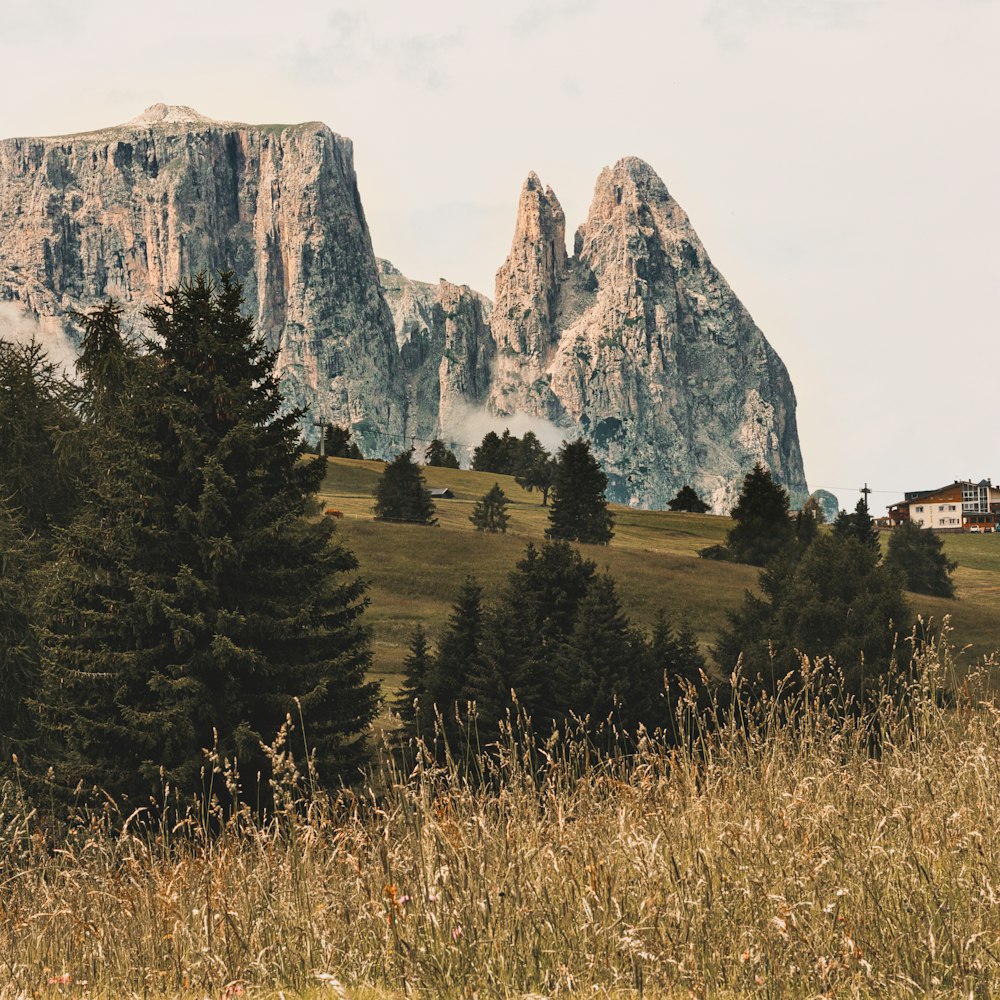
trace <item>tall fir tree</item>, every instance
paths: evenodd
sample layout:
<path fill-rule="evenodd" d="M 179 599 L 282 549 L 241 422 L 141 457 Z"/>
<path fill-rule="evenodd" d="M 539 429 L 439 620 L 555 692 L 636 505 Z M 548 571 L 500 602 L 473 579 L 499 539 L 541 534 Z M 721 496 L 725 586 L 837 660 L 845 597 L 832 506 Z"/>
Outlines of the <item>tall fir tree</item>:
<path fill-rule="evenodd" d="M 434 670 L 435 663 L 426 632 L 422 625 L 417 625 L 411 636 L 408 652 L 403 662 L 404 679 L 393 705 L 403 724 L 404 736 L 422 736 L 433 727 L 434 719 L 433 701 L 429 693 L 429 682 Z"/>
<path fill-rule="evenodd" d="M 868 547 L 877 560 L 881 555 L 879 533 L 870 515 L 866 500 L 863 495 L 858 501 L 853 512 L 849 514 L 842 510 L 833 523 L 832 530 L 834 534 L 843 537 L 853 537 L 860 543 Z"/>
<path fill-rule="evenodd" d="M 469 518 L 476 530 L 492 533 L 506 533 L 509 520 L 507 509 L 509 502 L 506 495 L 497 482 L 493 487 L 475 503 L 472 514 Z"/>
<path fill-rule="evenodd" d="M 376 488 L 375 517 L 379 520 L 406 522 L 429 525 L 436 524 L 437 520 L 434 514 L 434 505 L 419 468 L 413 460 L 413 447 L 402 452 L 391 462 L 387 464 Z"/>
<path fill-rule="evenodd" d="M 457 709 L 461 712 L 469 695 L 469 676 L 478 669 L 481 655 L 484 622 L 483 589 L 473 577 L 467 577 L 454 603 L 445 629 L 440 638 L 434 664 L 428 679 L 428 693 L 432 702 L 442 714 L 448 726 L 452 725 Z"/>
<path fill-rule="evenodd" d="M 425 452 L 425 465 L 432 467 L 437 467 L 457 469 L 460 467 L 457 457 L 445 444 L 441 439 L 435 438 L 431 442 Z"/>
<path fill-rule="evenodd" d="M 704 513 L 710 510 L 710 505 L 704 502 L 696 491 L 689 485 L 684 485 L 668 505 L 671 511 L 677 511 L 699 513 Z"/>
<path fill-rule="evenodd" d="M 758 463 L 744 479 L 739 497 L 731 512 L 734 523 L 727 537 L 726 548 L 732 560 L 762 567 L 792 539 L 794 529 L 789 517 L 789 500 L 787 492 L 772 479 L 771 472 Z"/>
<path fill-rule="evenodd" d="M 558 455 L 553 488 L 554 495 L 549 512 L 549 526 L 545 534 L 550 538 L 572 540 L 594 544 L 608 544 L 613 536 L 613 517 L 608 510 L 606 497 L 607 477 L 592 453 L 588 442 L 582 439 L 564 443 Z"/>
<path fill-rule="evenodd" d="M 203 793 L 204 749 L 215 745 L 222 755 L 238 759 L 245 781 L 269 770 L 260 744 L 272 741 L 289 714 L 300 725 L 324 781 L 350 777 L 364 756 L 363 738 L 377 708 L 377 686 L 366 680 L 371 641 L 360 617 L 366 603 L 354 556 L 334 539 L 332 522 L 314 518 L 315 494 L 324 472 L 320 462 L 301 462 L 297 410 L 282 414 L 275 359 L 241 311 L 242 288 L 226 273 L 216 286 L 203 275 L 167 293 L 161 305 L 146 310 L 155 335 L 146 341 L 146 358 L 126 380 L 134 411 L 117 426 L 123 473 L 115 486 L 99 486 L 89 512 L 68 528 L 53 593 L 56 609 L 47 639 L 46 709 L 62 736 L 53 761 L 58 778 L 71 787 L 80 778 L 135 806 L 146 804 L 167 781 L 185 796 Z"/>

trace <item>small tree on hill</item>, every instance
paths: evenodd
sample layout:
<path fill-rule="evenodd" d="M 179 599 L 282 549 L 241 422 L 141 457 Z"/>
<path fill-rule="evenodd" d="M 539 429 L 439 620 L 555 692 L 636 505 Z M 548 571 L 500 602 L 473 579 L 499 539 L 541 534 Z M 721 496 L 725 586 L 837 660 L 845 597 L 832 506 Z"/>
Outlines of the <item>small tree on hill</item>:
<path fill-rule="evenodd" d="M 470 520 L 474 525 L 477 531 L 484 531 L 492 533 L 505 533 L 509 520 L 507 509 L 509 501 L 499 484 L 495 483 L 493 487 L 476 502 Z"/>
<path fill-rule="evenodd" d="M 549 514 L 549 526 L 546 533 L 548 538 L 574 540 L 595 544 L 607 544 L 613 536 L 613 517 L 607 509 L 606 495 L 607 477 L 591 452 L 589 442 L 581 440 L 564 443 L 557 457 L 557 465 L 553 487 L 554 495 Z"/>
<path fill-rule="evenodd" d="M 731 559 L 753 565 L 763 566 L 791 540 L 793 533 L 793 526 L 789 518 L 789 500 L 787 492 L 772 480 L 771 473 L 759 463 L 745 476 L 740 495 L 730 514 L 735 523 L 728 534 L 726 548 Z"/>
<path fill-rule="evenodd" d="M 425 465 L 431 467 L 439 467 L 456 469 L 460 467 L 458 459 L 451 450 L 447 448 L 442 440 L 435 438 L 426 449 L 425 456 Z"/>
<path fill-rule="evenodd" d="M 862 544 L 867 546 L 877 558 L 881 555 L 879 533 L 873 523 L 865 497 L 863 495 L 858 501 L 853 512 L 849 514 L 842 510 L 833 523 L 832 528 L 834 534 L 843 537 L 853 537 Z"/>
<path fill-rule="evenodd" d="M 557 461 L 545 452 L 541 457 L 537 458 L 525 469 L 516 476 L 516 482 L 524 489 L 531 492 L 537 489 L 541 494 L 543 507 L 548 505 L 549 494 L 555 480 Z"/>
<path fill-rule="evenodd" d="M 352 435 L 351 429 L 330 423 L 325 429 L 326 440 L 325 449 L 327 456 L 334 457 L 361 460 L 364 456 L 355 442 L 351 441 Z"/>
<path fill-rule="evenodd" d="M 435 525 L 434 506 L 419 468 L 413 460 L 413 447 L 400 454 L 386 466 L 376 488 L 375 517 L 380 520 L 408 522 Z"/>
<path fill-rule="evenodd" d="M 954 597 L 954 586 L 950 575 L 957 566 L 956 562 L 949 560 L 944 552 L 942 539 L 932 530 L 922 528 L 912 522 L 907 522 L 890 532 L 885 563 L 886 567 L 899 572 L 908 591 L 948 598 Z"/>
<path fill-rule="evenodd" d="M 668 503 L 670 511 L 705 513 L 710 509 L 710 505 L 704 502 L 696 491 L 689 485 L 684 485 L 675 498 Z"/>
<path fill-rule="evenodd" d="M 417 625 L 412 634 L 407 655 L 403 663 L 404 681 L 392 705 L 404 723 L 404 731 L 407 736 L 421 735 L 426 730 L 433 727 L 434 715 L 432 700 L 429 694 L 429 681 L 435 665 L 426 633 L 422 625 Z"/>

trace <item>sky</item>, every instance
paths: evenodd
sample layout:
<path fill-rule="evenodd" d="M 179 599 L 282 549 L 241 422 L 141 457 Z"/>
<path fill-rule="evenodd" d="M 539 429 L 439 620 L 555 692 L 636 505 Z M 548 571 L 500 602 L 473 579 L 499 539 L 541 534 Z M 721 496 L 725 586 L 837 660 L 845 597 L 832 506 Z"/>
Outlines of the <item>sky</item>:
<path fill-rule="evenodd" d="M 626 154 L 646 159 L 689 215 L 709 254 L 788 367 L 798 400 L 799 435 L 810 489 L 828 489 L 850 508 L 867 482 L 876 515 L 906 490 L 927 489 L 961 478 L 1000 480 L 998 294 L 1000 281 L 1000 0 L 457 0 L 215 1 L 123 6 L 104 0 L 7 0 L 0 48 L 7 84 L 0 110 L 0 137 L 63 134 L 123 123 L 154 102 L 189 105 L 214 118 L 264 123 L 321 120 L 353 141 L 359 184 L 376 252 L 412 278 L 465 282 L 493 297 L 494 277 L 510 246 L 520 186 L 531 169 L 556 192 L 566 212 L 568 236 L 583 222 L 599 171 Z"/>

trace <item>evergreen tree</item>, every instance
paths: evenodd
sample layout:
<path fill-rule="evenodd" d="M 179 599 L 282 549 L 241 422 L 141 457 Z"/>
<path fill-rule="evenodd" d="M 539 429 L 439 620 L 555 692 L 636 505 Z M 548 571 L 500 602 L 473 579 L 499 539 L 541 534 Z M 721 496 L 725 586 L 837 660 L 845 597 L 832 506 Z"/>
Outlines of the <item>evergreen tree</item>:
<path fill-rule="evenodd" d="M 403 663 L 404 681 L 392 705 L 404 724 L 404 733 L 408 736 L 420 736 L 433 727 L 434 717 L 432 700 L 429 694 L 429 683 L 435 665 L 425 630 L 422 625 L 418 625 L 412 634 L 408 653 Z"/>
<path fill-rule="evenodd" d="M 445 444 L 441 439 L 435 438 L 428 447 L 425 453 L 425 465 L 432 467 L 437 467 L 457 469 L 460 467 L 457 457 Z"/>
<path fill-rule="evenodd" d="M 676 629 L 670 626 L 662 609 L 657 615 L 648 645 L 646 657 L 636 657 L 636 664 L 644 669 L 644 675 L 636 684 L 633 699 L 639 713 L 636 721 L 640 721 L 650 730 L 659 729 L 675 743 L 691 738 L 692 732 L 681 733 L 679 729 L 678 708 L 682 701 L 693 698 L 693 712 L 704 717 L 711 707 L 710 692 L 704 681 L 707 666 L 693 631 L 686 622 Z"/>
<path fill-rule="evenodd" d="M 843 675 L 843 683 L 834 694 L 840 700 L 847 694 L 859 706 L 896 665 L 895 634 L 908 630 L 910 611 L 902 596 L 897 576 L 880 565 L 870 547 L 851 535 L 820 534 L 796 563 L 793 548 L 786 549 L 761 575 L 762 598 L 748 594 L 741 609 L 730 616 L 730 625 L 721 638 L 715 652 L 724 671 L 732 670 L 740 653 L 744 656 L 744 676 L 752 693 L 793 694 L 801 688 L 801 656 L 829 659 Z"/>
<path fill-rule="evenodd" d="M 551 457 L 538 438 L 532 431 L 527 431 L 521 439 L 513 439 L 516 443 L 512 472 L 515 477 L 524 476 L 533 468 Z"/>
<path fill-rule="evenodd" d="M 949 560 L 945 554 L 942 539 L 934 532 L 909 521 L 890 532 L 885 563 L 886 567 L 899 573 L 906 589 L 913 592 L 948 598 L 954 597 L 954 586 L 950 575 L 957 566 L 956 562 Z"/>
<path fill-rule="evenodd" d="M 668 506 L 671 511 L 678 511 L 700 513 L 705 513 L 710 509 L 710 505 L 704 502 L 696 491 L 690 485 L 684 485 Z"/>
<path fill-rule="evenodd" d="M 364 755 L 362 738 L 376 712 L 377 686 L 366 681 L 371 642 L 360 620 L 365 604 L 355 558 L 334 540 L 331 520 L 311 518 L 323 469 L 319 463 L 300 463 L 299 410 L 280 415 L 282 401 L 274 368 L 276 359 L 241 312 L 241 287 L 225 273 L 216 287 L 203 276 L 167 293 L 161 305 L 146 310 L 155 335 L 146 342 L 147 360 L 128 375 L 126 389 L 137 403 L 127 426 L 121 422 L 123 465 L 115 483 L 98 481 L 89 508 L 69 527 L 61 541 L 63 554 L 51 585 L 56 608 L 47 639 L 45 710 L 58 726 L 61 744 L 52 757 L 57 777 L 71 788 L 80 777 L 137 806 L 159 792 L 164 779 L 185 796 L 200 792 L 206 746 L 238 760 L 245 779 L 269 771 L 260 743 L 271 741 L 289 714 L 301 724 L 324 781 L 350 775 Z"/>
<path fill-rule="evenodd" d="M 503 469 L 505 461 L 501 439 L 494 431 L 488 431 L 479 446 L 474 449 L 471 466 L 472 470 L 500 474 Z"/>
<path fill-rule="evenodd" d="M 358 446 L 352 439 L 351 429 L 330 423 L 324 430 L 326 438 L 325 443 L 325 451 L 327 456 L 357 460 L 362 460 L 364 456 Z"/>
<path fill-rule="evenodd" d="M 622 610 L 613 579 L 607 573 L 593 577 L 578 605 L 572 628 L 561 644 L 555 659 L 554 672 L 565 715 L 589 716 L 592 725 L 597 726 L 614 714 L 620 725 L 628 721 L 629 711 L 639 706 L 627 704 L 639 694 L 633 690 L 633 665 L 641 654 L 640 643 Z"/>
<path fill-rule="evenodd" d="M 874 526 L 865 497 L 861 496 L 853 512 L 849 514 L 842 510 L 833 523 L 832 528 L 834 534 L 843 537 L 853 537 L 860 543 L 868 547 L 877 559 L 881 553 L 878 529 Z"/>
<path fill-rule="evenodd" d="M 492 533 L 506 533 L 509 517 L 507 509 L 509 501 L 499 484 L 495 483 L 493 487 L 476 502 L 470 520 L 474 525 L 477 531 L 484 531 Z"/>
<path fill-rule="evenodd" d="M 413 460 L 413 447 L 397 456 L 385 469 L 379 480 L 376 492 L 375 518 L 381 520 L 409 522 L 431 525 L 437 522 L 434 512 L 434 506 L 419 468 Z"/>
<path fill-rule="evenodd" d="M 546 533 L 548 538 L 577 540 L 584 543 L 608 544 L 613 535 L 613 517 L 607 509 L 606 495 L 607 477 L 592 454 L 588 441 L 579 440 L 564 443 L 558 455 L 554 486 L 554 497 L 549 514 L 549 526 Z"/>
<path fill-rule="evenodd" d="M 469 677 L 478 669 L 482 648 L 484 617 L 482 601 L 482 588 L 474 578 L 467 577 L 454 603 L 448 622 L 438 644 L 438 652 L 428 680 L 428 693 L 432 702 L 443 715 L 447 726 L 451 726 L 457 708 L 461 710 L 469 696 Z"/>
<path fill-rule="evenodd" d="M 735 523 L 728 534 L 726 546 L 729 557 L 735 561 L 763 566 L 789 542 L 793 535 L 793 526 L 789 518 L 789 501 L 787 492 L 773 481 L 770 472 L 759 463 L 745 476 L 740 495 L 730 514 Z"/>
<path fill-rule="evenodd" d="M 18 516 L 0 501 L 0 779 L 4 774 L 16 753 L 22 762 L 37 749 L 40 732 L 37 715 L 33 703 L 39 684 L 39 654 L 34 626 L 36 597 L 34 574 L 42 558 L 42 546 L 38 538 L 27 533 Z"/>
<path fill-rule="evenodd" d="M 66 447 L 74 442 L 78 421 L 76 414 L 78 394 L 75 388 L 49 359 L 38 343 L 19 345 L 0 339 L 0 500 L 17 513 L 27 530 L 47 530 L 53 525 L 65 522 L 75 510 L 78 496 L 76 482 L 83 456 Z"/>

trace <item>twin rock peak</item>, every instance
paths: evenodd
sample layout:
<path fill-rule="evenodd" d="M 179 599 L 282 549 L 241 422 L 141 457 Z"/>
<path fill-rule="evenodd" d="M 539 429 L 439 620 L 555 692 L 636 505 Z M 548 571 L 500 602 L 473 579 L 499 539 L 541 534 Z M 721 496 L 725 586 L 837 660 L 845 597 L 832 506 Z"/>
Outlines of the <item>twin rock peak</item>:
<path fill-rule="evenodd" d="M 554 193 L 532 172 L 522 186 L 510 254 L 498 270 L 493 303 L 462 284 L 414 282 L 374 255 L 354 172 L 352 143 L 318 122 L 286 126 L 214 121 L 187 107 L 156 105 L 124 125 L 75 136 L 0 140 L 0 325 L 37 322 L 41 337 L 77 336 L 69 315 L 113 295 L 133 317 L 167 288 L 199 270 L 235 269 L 261 334 L 277 349 L 285 399 L 325 418 L 352 427 L 366 454 L 386 456 L 438 436 L 466 455 L 488 428 L 538 431 L 550 441 L 588 436 L 609 477 L 609 499 L 645 506 L 664 506 L 683 484 L 692 484 L 716 510 L 728 509 L 747 470 L 762 461 L 798 501 L 807 495 L 796 428 L 794 393 L 785 367 L 711 261 L 683 210 L 650 166 L 630 156 L 601 171 L 588 215 L 567 254 L 565 215 Z"/>

